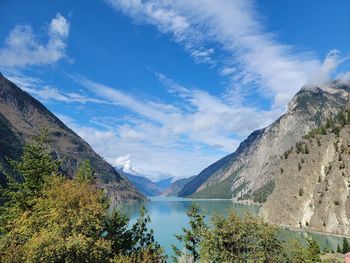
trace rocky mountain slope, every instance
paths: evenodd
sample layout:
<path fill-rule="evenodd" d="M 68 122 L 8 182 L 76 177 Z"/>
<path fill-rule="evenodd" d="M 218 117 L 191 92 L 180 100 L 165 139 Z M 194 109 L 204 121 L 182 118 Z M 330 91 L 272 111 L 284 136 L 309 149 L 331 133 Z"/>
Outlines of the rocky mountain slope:
<path fill-rule="evenodd" d="M 193 179 L 194 179 L 195 176 L 192 176 L 192 177 L 180 179 L 175 181 L 168 187 L 163 191 L 162 196 L 178 196 L 179 192 L 183 189 L 185 185 Z"/>
<path fill-rule="evenodd" d="M 255 131 L 242 143 L 234 153 L 227 156 L 205 169 L 198 175 L 185 185 L 183 189 L 179 192 L 179 196 L 205 197 L 208 198 L 225 198 L 246 199 L 260 202 L 264 202 L 269 194 L 273 191 L 275 184 L 274 179 L 276 175 L 274 171 L 279 164 L 281 156 L 297 142 L 302 139 L 302 136 L 325 122 L 327 118 L 336 114 L 341 108 L 345 106 L 349 98 L 350 86 L 335 80 L 319 87 L 303 87 L 294 97 L 289 104 L 286 113 L 269 126 L 263 129 Z"/>
<path fill-rule="evenodd" d="M 79 163 L 86 159 L 90 161 L 92 167 L 96 174 L 96 184 L 104 190 L 114 204 L 123 200 L 145 200 L 144 196 L 136 190 L 128 180 L 124 178 L 112 167 L 97 154 L 93 150 L 88 144 L 62 122 L 44 106 L 39 102 L 0 74 L 0 180 L 4 182 L 4 177 L 3 173 L 9 171 L 9 165 L 5 157 L 16 159 L 21 155 L 22 149 L 24 144 L 32 139 L 33 135 L 38 134 L 41 128 L 47 128 L 52 136 L 52 141 L 51 146 L 53 156 L 63 159 L 62 169 L 67 176 L 73 176 Z"/>
<path fill-rule="evenodd" d="M 333 121 L 328 120 L 325 126 L 311 133 L 289 150 L 282 156 L 278 166 L 274 167 L 270 172 L 275 174 L 275 186 L 273 191 L 261 208 L 260 214 L 270 222 L 280 225 L 288 225 L 297 228 L 302 228 L 320 231 L 344 234 L 350 234 L 350 135 L 350 111 L 344 110 L 331 120 Z"/>

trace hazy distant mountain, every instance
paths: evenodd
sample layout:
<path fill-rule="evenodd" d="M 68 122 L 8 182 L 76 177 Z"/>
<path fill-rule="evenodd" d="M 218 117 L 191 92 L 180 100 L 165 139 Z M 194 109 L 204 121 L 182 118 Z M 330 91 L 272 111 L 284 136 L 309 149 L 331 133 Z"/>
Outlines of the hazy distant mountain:
<path fill-rule="evenodd" d="M 96 174 L 96 184 L 104 190 L 113 203 L 119 202 L 123 200 L 143 200 L 146 198 L 139 192 L 111 166 L 98 155 L 94 151 L 86 142 L 70 129 L 53 114 L 43 105 L 38 101 L 15 85 L 0 74 L 0 180 L 4 180 L 3 172 L 9 172 L 9 165 L 6 158 L 18 159 L 21 154 L 24 144 L 32 139 L 33 135 L 37 134 L 41 128 L 47 128 L 52 136 L 52 141 L 51 146 L 53 156 L 63 159 L 62 168 L 65 175 L 70 176 L 74 176 L 77 167 L 79 163 L 86 159 L 90 161 L 92 167 Z"/>
<path fill-rule="evenodd" d="M 281 155 L 289 149 L 309 131 L 325 122 L 328 117 L 333 115 L 346 105 L 349 96 L 349 86 L 338 81 L 334 81 L 319 87 L 305 87 L 300 90 L 291 101 L 288 106 L 287 112 L 272 124 L 264 129 L 255 131 L 244 140 L 235 152 L 223 158 L 205 169 L 198 175 L 185 185 L 183 189 L 179 192 L 179 196 L 207 197 L 208 198 L 229 198 L 257 200 L 264 196 L 264 200 L 272 191 L 271 182 L 276 178 L 272 171 L 278 164 Z"/>
<path fill-rule="evenodd" d="M 172 178 L 168 178 L 155 182 L 149 179 L 145 176 L 143 176 L 136 171 L 133 170 L 129 168 L 128 169 L 120 168 L 116 168 L 118 172 L 129 180 L 139 191 L 145 195 L 150 197 L 153 196 L 160 196 L 166 188 L 170 186 Z"/>
<path fill-rule="evenodd" d="M 162 189 L 163 189 L 163 191 L 167 188 L 172 184 L 173 177 L 171 177 L 155 182 L 156 185 Z"/>
<path fill-rule="evenodd" d="M 168 188 L 163 191 L 162 196 L 178 196 L 178 194 L 188 182 L 189 182 L 196 176 L 193 176 L 191 177 L 177 180 L 172 183 L 171 184 Z"/>

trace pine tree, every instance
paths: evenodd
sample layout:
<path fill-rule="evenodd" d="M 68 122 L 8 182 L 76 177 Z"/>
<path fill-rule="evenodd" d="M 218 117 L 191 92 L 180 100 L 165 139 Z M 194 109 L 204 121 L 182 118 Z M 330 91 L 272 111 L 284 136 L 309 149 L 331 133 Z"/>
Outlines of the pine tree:
<path fill-rule="evenodd" d="M 92 183 L 94 179 L 94 175 L 92 170 L 91 165 L 89 160 L 84 160 L 80 165 L 77 170 L 76 177 L 76 179 L 80 182 L 86 181 Z"/>
<path fill-rule="evenodd" d="M 337 253 L 342 253 L 342 250 L 339 244 L 337 246 Z"/>
<path fill-rule="evenodd" d="M 350 245 L 348 240 L 344 237 L 343 240 L 343 252 L 342 250 L 343 254 L 350 252 Z"/>
<path fill-rule="evenodd" d="M 133 249 L 133 253 L 141 253 L 145 251 L 147 251 L 152 254 L 154 253 L 157 254 L 158 252 L 161 253 L 161 248 L 159 244 L 155 241 L 154 237 L 154 233 L 153 229 L 149 230 L 147 226 L 151 221 L 146 209 L 143 205 L 140 210 L 140 215 L 136 222 L 132 227 L 131 232 L 132 230 Z"/>
<path fill-rule="evenodd" d="M 9 160 L 13 170 L 19 174 L 19 181 L 14 180 L 11 176 L 7 176 L 7 187 L 0 190 L 0 198 L 8 201 L 0 207 L 0 229 L 4 230 L 3 227 L 7 221 L 17 217 L 19 214 L 32 208 L 34 204 L 33 201 L 37 197 L 41 196 L 41 191 L 47 179 L 52 175 L 58 174 L 59 172 L 60 161 L 52 159 L 48 146 L 50 140 L 49 133 L 44 128 L 38 136 L 34 136 L 32 142 L 25 145 L 22 157 L 19 161 Z"/>
<path fill-rule="evenodd" d="M 200 256 L 199 251 L 199 245 L 201 241 L 202 237 L 202 233 L 207 227 L 204 221 L 206 217 L 201 213 L 198 205 L 192 204 L 187 212 L 187 216 L 189 217 L 189 229 L 182 228 L 183 234 L 181 235 L 175 235 L 178 240 L 184 243 L 185 248 L 192 258 L 194 262 L 198 261 Z M 176 246 L 172 245 L 174 251 L 176 256 L 180 257 L 182 253 Z M 174 258 L 175 262 L 178 259 Z"/>

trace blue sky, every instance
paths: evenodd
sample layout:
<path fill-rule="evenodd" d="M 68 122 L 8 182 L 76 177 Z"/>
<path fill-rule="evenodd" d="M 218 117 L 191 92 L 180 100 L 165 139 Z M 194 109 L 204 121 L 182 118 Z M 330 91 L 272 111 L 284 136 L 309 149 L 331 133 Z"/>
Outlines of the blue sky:
<path fill-rule="evenodd" d="M 305 84 L 319 85 L 333 78 L 339 78 L 350 81 L 350 67 L 348 59 L 350 52 L 350 2 L 346 0 L 251 1 L 247 0 L 184 0 L 172 1 L 150 0 L 43 1 L 36 0 L 28 1 L 2 0 L 0 4 L 0 69 L 2 73 L 38 99 L 90 144 L 93 148 L 113 165 L 135 170 L 153 179 L 158 179 L 170 176 L 181 178 L 196 174 L 213 162 L 234 151 L 241 141 L 252 131 L 270 124 L 283 113 L 289 100 Z"/>

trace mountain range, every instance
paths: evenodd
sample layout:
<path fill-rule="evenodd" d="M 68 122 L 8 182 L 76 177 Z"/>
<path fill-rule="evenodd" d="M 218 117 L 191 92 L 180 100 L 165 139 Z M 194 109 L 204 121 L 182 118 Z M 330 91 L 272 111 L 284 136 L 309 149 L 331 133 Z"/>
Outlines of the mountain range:
<path fill-rule="evenodd" d="M 122 176 L 90 147 L 88 143 L 78 136 L 75 132 L 70 129 L 43 105 L 37 100 L 0 74 L 0 182 L 5 183 L 5 173 L 13 175 L 9 165 L 8 158 L 16 160 L 20 158 L 24 145 L 32 140 L 33 136 L 38 134 L 43 127 L 50 132 L 51 140 L 50 146 L 52 157 L 62 159 L 61 169 L 64 175 L 69 177 L 73 177 L 78 166 L 83 160 L 89 160 L 92 168 L 95 173 L 97 186 L 104 190 L 105 193 L 111 201 L 112 205 L 125 200 L 136 200 L 134 201 L 146 200 L 146 197 L 137 190 L 127 179 Z"/>

